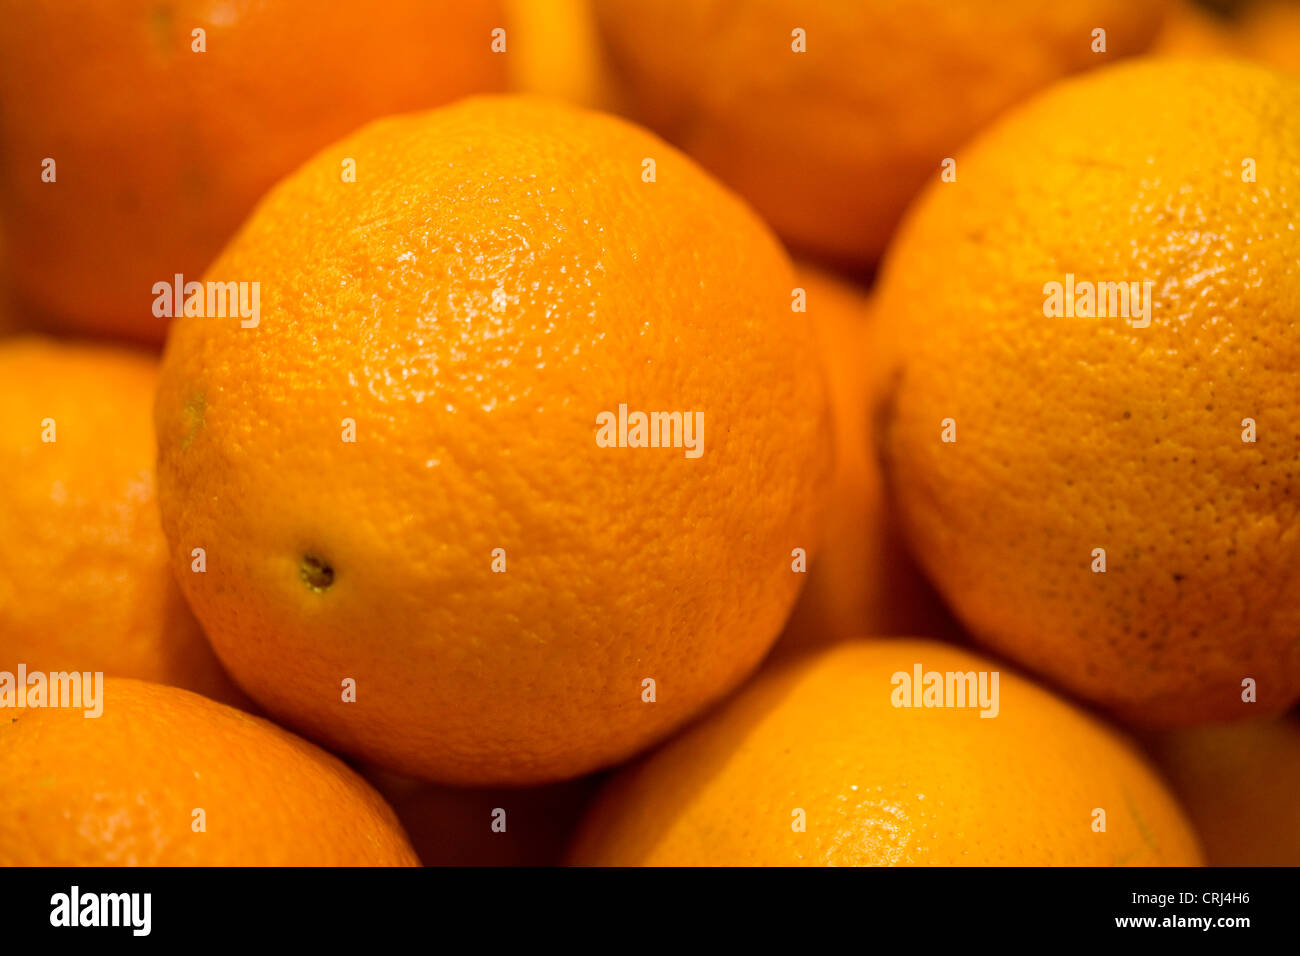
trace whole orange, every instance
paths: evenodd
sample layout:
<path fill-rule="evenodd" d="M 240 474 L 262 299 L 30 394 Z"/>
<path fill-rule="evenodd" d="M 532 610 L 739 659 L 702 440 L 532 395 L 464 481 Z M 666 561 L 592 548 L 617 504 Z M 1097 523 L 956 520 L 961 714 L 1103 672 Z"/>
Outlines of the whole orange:
<path fill-rule="evenodd" d="M 936 184 L 911 212 L 883 269 L 877 306 L 896 332 L 898 363 L 883 445 L 903 524 L 914 551 L 957 615 L 979 639 L 1087 699 L 1146 725 L 1176 725 L 1282 712 L 1300 696 L 1300 476 L 1297 466 L 1296 367 L 1300 365 L 1300 236 L 1294 217 L 1300 181 L 1300 81 L 1243 61 L 1151 59 L 1110 68 L 1058 86 L 994 127 L 958 159 L 958 181 Z"/>
<path fill-rule="evenodd" d="M 291 0 L 212 2 L 201 0 L 49 0 L 7 5 L 0 40 L 0 221 L 7 232 L 19 294 L 51 326 L 161 342 L 169 320 L 154 315 L 154 285 L 180 274 L 196 280 L 268 187 L 326 144 L 376 116 L 440 104 L 474 91 L 501 89 L 505 81 L 505 55 L 492 53 L 492 30 L 504 25 L 497 0 L 400 0 L 368 5 Z"/>
<path fill-rule="evenodd" d="M 910 199 L 929 180 L 939 178 L 942 161 L 1006 107 L 1063 76 L 1145 49 L 1160 24 L 1161 0 L 1076 0 L 1067 4 L 1037 0 L 821 0 L 812 4 L 799 0 L 593 0 L 614 75 L 622 79 L 632 115 L 658 130 L 747 198 L 787 242 L 810 254 L 858 264 L 877 259 Z M 1105 31 L 1105 53 L 1099 49 L 1098 29 Z"/>
<path fill-rule="evenodd" d="M 135 680 L 108 678 L 102 686 L 102 713 L 94 718 L 72 707 L 0 709 L 0 866 L 231 866 L 416 865 L 417 859 L 393 813 L 374 790 L 336 758 L 268 722 L 182 690 Z"/>
<path fill-rule="evenodd" d="M 230 702 L 244 700 L 222 670 L 174 582 L 159 518 L 154 481 L 155 438 L 151 414 L 158 367 L 156 358 L 113 347 L 61 343 L 38 337 L 21 337 L 0 342 L 0 670 L 95 671 L 177 685 Z"/>
<path fill-rule="evenodd" d="M 887 361 L 878 338 L 878 321 L 866 292 L 857 285 L 805 264 L 796 267 L 796 283 L 804 290 L 807 313 L 817 335 L 828 382 L 834 421 L 835 471 L 827 503 L 821 548 L 774 654 L 802 652 L 839 640 L 878 634 L 913 634 L 937 637 L 958 637 L 959 629 L 908 554 L 888 501 L 874 440 L 874 410 L 885 390 Z"/>
<path fill-rule="evenodd" d="M 1169 732 L 1156 737 L 1149 743 L 1155 758 L 1198 831 L 1211 866 L 1300 866 L 1300 747 L 1300 716 L 1293 715 L 1277 720 L 1258 720 Z"/>
<path fill-rule="evenodd" d="M 209 548 L 208 574 L 182 576 L 182 588 L 221 657 L 244 688 L 279 718 L 346 751 L 416 777 L 465 784 L 548 782 L 616 762 L 659 739 L 736 685 L 758 662 L 783 626 L 817 537 L 819 502 L 829 468 L 829 429 L 818 356 L 804 317 L 792 312 L 793 270 L 778 244 L 749 209 L 664 142 L 619 120 L 541 99 L 500 97 L 378 122 L 326 150 L 275 189 L 213 267 L 210 277 L 261 280 L 261 321 L 190 317 L 177 321 L 167 348 L 157 404 L 163 522 L 179 571 L 200 542 Z M 341 158 L 356 158 L 357 183 L 339 182 Z"/>
<path fill-rule="evenodd" d="M 1125 739 L 1099 721 L 1012 672 L 1000 671 L 994 695 L 990 676 L 984 685 L 996 708 L 897 706 L 895 700 L 916 700 L 897 675 L 929 674 L 970 676 L 973 702 L 980 679 L 998 666 L 960 649 L 932 641 L 890 639 L 848 642 L 764 674 L 718 712 L 611 781 L 585 822 L 572 855 L 577 864 L 718 866 L 895 865 L 1198 865 L 1197 840 L 1164 786 Z"/>

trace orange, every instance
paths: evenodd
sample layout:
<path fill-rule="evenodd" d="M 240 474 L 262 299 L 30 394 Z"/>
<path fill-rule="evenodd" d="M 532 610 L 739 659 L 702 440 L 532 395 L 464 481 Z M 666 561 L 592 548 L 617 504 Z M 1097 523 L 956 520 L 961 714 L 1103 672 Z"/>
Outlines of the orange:
<path fill-rule="evenodd" d="M 0 275 L 0 337 L 12 336 L 26 330 L 26 324 L 19 309 L 15 308 L 8 286 Z"/>
<path fill-rule="evenodd" d="M 895 695 L 907 696 L 898 673 L 970 674 L 975 682 L 998 665 L 957 648 L 931 641 L 898 639 L 847 642 L 790 666 L 769 670 L 720 711 L 614 779 L 584 824 L 572 857 L 582 865 L 1194 865 L 1200 862 L 1196 840 L 1172 798 L 1130 744 L 1108 727 L 1021 677 L 1002 669 L 997 682 L 996 709 L 895 706 Z"/>
<path fill-rule="evenodd" d="M 1289 72 L 1300 72 L 1300 6 L 1292 0 L 1255 0 L 1246 4 L 1231 18 L 1220 17 L 1202 10 L 1189 0 L 1173 5 L 1153 48 L 1154 52 L 1187 55 L 1235 55 L 1250 58 Z"/>
<path fill-rule="evenodd" d="M 1258 720 L 1170 732 L 1155 738 L 1150 745 L 1156 760 L 1198 830 L 1211 866 L 1300 866 L 1300 801 L 1296 800 L 1300 782 L 1300 716 L 1293 715 L 1276 721 Z"/>
<path fill-rule="evenodd" d="M 1194 0 L 1172 0 L 1160 30 L 1151 46 L 1151 53 L 1161 55 L 1203 55 L 1220 56 L 1238 53 L 1236 38 L 1231 27 L 1232 23 L 1227 17 L 1211 11 Z"/>
<path fill-rule="evenodd" d="M 0 337 L 10 336 L 26 330 L 29 324 L 14 300 L 12 281 L 8 271 L 8 255 L 3 247 L 2 240 L 4 229 L 0 226 Z"/>
<path fill-rule="evenodd" d="M 102 715 L 88 718 L 79 707 L 0 710 L 0 866 L 235 866 L 414 865 L 418 861 L 393 813 L 374 790 L 336 758 L 268 722 L 185 691 L 139 681 L 109 678 L 102 685 Z"/>
<path fill-rule="evenodd" d="M 268 187 L 319 149 L 375 116 L 440 104 L 474 91 L 500 89 L 505 85 L 505 56 L 491 52 L 492 30 L 505 25 L 496 0 L 398 0 L 374 5 L 323 4 L 310 0 L 240 0 L 219 4 L 195 0 L 51 0 L 7 8 L 0 38 L 0 217 L 7 232 L 19 294 L 52 326 L 161 342 L 168 320 L 155 315 L 153 286 L 180 274 L 196 280 Z M 46 159 L 54 160 L 54 182 L 44 181 Z"/>
<path fill-rule="evenodd" d="M 37 337 L 21 337 L 0 342 L 0 670 L 14 671 L 20 663 L 35 671 L 97 671 L 177 685 L 231 702 L 243 700 L 218 663 L 174 582 L 155 498 L 154 475 L 155 442 L 151 414 L 158 364 L 153 357 L 111 347 L 60 343 Z"/>
<path fill-rule="evenodd" d="M 827 371 L 835 428 L 836 468 L 827 506 L 821 549 L 775 653 L 807 650 L 838 640 L 876 634 L 926 634 L 954 638 L 960 632 L 907 553 L 886 498 L 882 472 L 874 452 L 872 412 L 886 382 L 880 370 L 885 361 L 877 337 L 877 320 L 864 289 L 804 264 L 796 269 L 796 283 L 805 290 L 807 314 L 818 335 L 823 365 Z"/>
<path fill-rule="evenodd" d="M 1152 60 L 1119 66 L 1058 86 L 989 131 L 958 159 L 958 181 L 935 185 L 910 213 L 883 271 L 877 306 L 896 332 L 899 361 L 883 443 L 903 525 L 914 551 L 957 615 L 977 638 L 1085 698 L 1142 724 L 1177 725 L 1284 711 L 1300 694 L 1300 472 L 1296 466 L 1296 368 L 1300 363 L 1300 236 L 1293 217 L 1300 189 L 1300 81 L 1243 62 Z M 1064 314 L 1066 284 L 1074 282 L 1075 316 Z M 1095 286 L 1104 283 L 1105 310 L 1096 318 Z"/>
<path fill-rule="evenodd" d="M 542 99 L 499 97 L 378 122 L 323 152 L 272 192 L 211 270 L 211 278 L 261 280 L 261 318 L 253 329 L 234 319 L 187 317 L 175 323 L 157 399 L 162 516 L 178 572 L 197 543 L 209 546 L 208 574 L 181 577 L 191 605 L 233 676 L 277 717 L 343 750 L 408 775 L 456 784 L 531 784 L 571 777 L 619 760 L 656 741 L 736 685 L 756 665 L 781 629 L 803 577 L 795 569 L 815 547 L 830 435 L 820 368 L 804 316 L 792 312 L 793 270 L 777 243 L 746 207 L 665 143 L 622 121 Z M 661 447 L 637 447 L 652 437 L 633 415 L 659 415 Z M 340 183 L 341 158 L 355 157 L 359 181 Z"/>
<path fill-rule="evenodd" d="M 598 39 L 590 0 L 505 0 L 505 12 L 509 28 L 508 59 L 510 86 L 516 91 L 554 97 L 580 106 L 610 108 L 615 94 L 606 75 L 607 68 Z"/>
<path fill-rule="evenodd" d="M 424 866 L 550 866 L 559 863 L 598 778 L 590 777 L 532 788 L 457 788 L 425 783 L 371 769 L 365 775 L 395 810 Z"/>
<path fill-rule="evenodd" d="M 821 0 L 697 0 L 686 4 L 657 0 L 593 0 L 614 73 L 625 83 L 632 113 L 683 148 L 748 199 L 788 243 L 811 254 L 854 263 L 874 261 L 881 253 L 909 199 L 929 180 L 938 178 L 942 161 L 1003 109 L 1060 77 L 1144 49 L 1160 25 L 1159 0 L 1093 0 L 1048 4 L 1035 0 Z M 1093 53 L 1093 29 L 1106 29 L 1106 53 Z"/>

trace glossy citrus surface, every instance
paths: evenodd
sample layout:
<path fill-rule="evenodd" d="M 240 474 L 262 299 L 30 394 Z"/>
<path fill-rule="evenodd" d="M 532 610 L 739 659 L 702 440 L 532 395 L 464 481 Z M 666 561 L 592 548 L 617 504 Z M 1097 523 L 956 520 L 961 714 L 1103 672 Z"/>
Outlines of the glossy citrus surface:
<path fill-rule="evenodd" d="M 959 158 L 958 182 L 933 186 L 904 225 L 884 270 L 877 305 L 902 340 L 884 446 L 903 523 L 914 551 L 956 613 L 978 638 L 1087 699 L 1147 724 L 1182 724 L 1281 712 L 1300 696 L 1300 449 L 1295 370 L 1300 364 L 1300 238 L 1295 215 L 1300 186 L 1300 81 L 1243 61 L 1150 60 L 1114 67 L 1058 86 L 996 126 Z M 1068 278 L 1094 283 L 1150 283 L 1148 325 L 1134 311 L 1102 317 L 1046 315 L 1047 284 Z M 1254 683 L 1259 705 L 1242 703 Z M 942 441 L 948 419 L 957 440 Z"/>
<path fill-rule="evenodd" d="M 137 680 L 106 679 L 101 717 L 87 718 L 79 708 L 5 709 L 0 724 L 0 866 L 220 865 L 225 866 L 415 865 L 417 860 L 390 808 L 361 778 L 334 757 L 266 721 L 187 692 Z"/>
<path fill-rule="evenodd" d="M 614 762 L 657 740 L 743 679 L 777 636 L 803 578 L 793 571 L 795 549 L 815 550 L 822 487 L 829 473 L 829 428 L 817 353 L 804 316 L 791 313 L 792 272 L 784 253 L 750 210 L 669 146 L 628 123 L 536 98 L 476 98 L 442 110 L 381 121 L 330 148 L 274 190 L 208 275 L 261 280 L 262 321 L 251 330 L 232 319 L 183 318 L 169 340 L 157 405 L 163 521 L 178 564 L 198 541 L 209 547 L 209 573 L 183 576 L 182 586 L 220 655 L 242 685 L 277 717 L 340 748 L 409 774 L 454 783 L 531 783 L 571 776 Z M 597 418 L 623 406 L 645 412 L 681 412 L 704 422 L 696 457 L 683 447 L 600 447 Z M 357 182 L 340 182 L 343 159 L 356 159 Z M 342 701 L 346 680 L 356 681 L 356 702 Z"/>
<path fill-rule="evenodd" d="M 793 665 L 767 672 L 726 706 L 647 759 L 620 774 L 598 800 L 573 853 L 575 863 L 607 865 L 1196 865 L 1201 861 L 1196 839 L 1171 796 L 1129 743 L 1105 725 L 1027 680 L 1000 669 L 997 717 L 981 718 L 978 709 L 894 707 L 892 677 L 899 671 L 979 672 L 999 666 L 960 649 L 929 641 L 879 639 L 845 643 Z M 1104 810 L 1105 832 L 1093 827 Z"/>
<path fill-rule="evenodd" d="M 151 356 L 113 347 L 62 343 L 39 337 L 18 337 L 0 342 L 0 572 L 0 670 L 93 671 L 172 684 L 232 702 L 243 700 L 222 670 L 175 584 L 159 519 L 154 480 L 155 438 L 151 415 L 158 362 Z"/>

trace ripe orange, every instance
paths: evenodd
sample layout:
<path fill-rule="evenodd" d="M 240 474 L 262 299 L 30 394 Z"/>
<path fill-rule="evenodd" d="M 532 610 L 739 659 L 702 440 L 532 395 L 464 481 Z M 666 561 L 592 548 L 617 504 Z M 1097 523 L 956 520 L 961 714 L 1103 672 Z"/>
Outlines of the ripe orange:
<path fill-rule="evenodd" d="M 989 131 L 959 159 L 958 182 L 937 185 L 914 207 L 883 270 L 877 306 L 897 333 L 900 359 L 884 443 L 902 520 L 914 550 L 956 614 L 978 638 L 1069 689 L 1142 724 L 1184 724 L 1283 711 L 1300 696 L 1300 484 L 1295 368 L 1300 365 L 1300 234 L 1293 219 L 1300 182 L 1300 81 L 1244 62 L 1149 60 L 1116 67 L 1058 86 Z M 1138 283 L 1126 319 L 1118 287 L 1105 291 L 1107 317 L 1087 317 L 1086 283 Z M 1080 315 L 1060 316 L 1052 298 L 1073 280 Z M 1253 681 L 1258 704 L 1242 703 Z"/>
<path fill-rule="evenodd" d="M 1228 18 L 1213 15 L 1189 0 L 1174 4 L 1152 49 L 1163 54 L 1194 55 L 1234 55 L 1250 58 L 1282 70 L 1300 73 L 1300 6 L 1292 0 L 1255 0 L 1242 6 L 1234 17 Z"/>
<path fill-rule="evenodd" d="M 243 700 L 222 670 L 173 581 L 154 492 L 155 441 L 151 415 L 158 364 L 153 357 L 104 346 L 65 344 L 33 336 L 0 341 L 0 670 L 14 671 L 20 663 L 39 671 L 97 671 L 177 685 L 235 703 Z"/>
<path fill-rule="evenodd" d="M 0 337 L 6 337 L 15 335 L 25 330 L 26 326 L 20 310 L 15 308 L 8 286 L 0 274 Z"/>
<path fill-rule="evenodd" d="M 139 681 L 110 678 L 103 683 L 102 716 L 88 719 L 79 708 L 0 710 L 0 866 L 220 865 L 227 866 L 415 865 L 417 860 L 392 811 L 364 781 L 334 757 L 266 721 L 187 692 Z"/>
<path fill-rule="evenodd" d="M 1197 843 L 1173 799 L 1127 741 L 1102 723 L 1012 672 L 999 673 L 996 716 L 985 720 L 976 709 L 894 707 L 894 674 L 986 672 L 998 665 L 956 648 L 927 640 L 850 641 L 796 663 L 768 671 L 721 710 L 613 780 L 583 827 L 572 858 L 583 865 L 1198 865 Z"/>
<path fill-rule="evenodd" d="M 686 4 L 657 0 L 593 0 L 614 73 L 625 82 L 634 116 L 655 128 L 744 195 L 789 243 L 812 254 L 853 262 L 873 261 L 882 251 L 909 199 L 929 180 L 938 177 L 942 161 L 1001 110 L 1060 77 L 1144 49 L 1160 25 L 1160 0 L 1091 0 L 1048 4 L 1037 0 L 820 0 L 699 0 Z M 1094 53 L 1092 30 L 1106 29 L 1106 53 Z M 795 30 L 803 30 L 804 52 L 796 52 Z"/>
<path fill-rule="evenodd" d="M 1294 715 L 1275 721 L 1260 720 L 1165 733 L 1150 742 L 1154 756 L 1201 836 L 1210 866 L 1300 866 L 1300 801 L 1296 800 L 1300 782 L 1300 718 Z"/>
<path fill-rule="evenodd" d="M 505 14 L 509 25 L 508 64 L 511 90 L 554 97 L 582 106 L 608 109 L 612 104 L 614 91 L 606 75 L 606 66 L 598 39 L 590 0 L 505 0 Z"/>
<path fill-rule="evenodd" d="M 168 320 L 154 316 L 153 285 L 179 273 L 196 280 L 267 188 L 323 146 L 373 117 L 444 103 L 467 93 L 504 87 L 505 57 L 491 52 L 491 31 L 504 23 L 497 0 L 409 0 L 363 5 L 293 0 L 215 4 L 193 0 L 52 0 L 10 5 L 0 37 L 0 220 L 7 231 L 19 294 L 54 326 L 161 342 Z M 43 181 L 46 159 L 54 160 L 55 182 Z M 204 52 L 196 52 L 195 30 L 204 30 Z"/>
<path fill-rule="evenodd" d="M 885 360 L 877 334 L 877 321 L 864 290 L 805 264 L 796 269 L 796 282 L 805 290 L 807 314 L 818 336 L 835 419 L 836 469 L 826 511 L 821 550 L 774 654 L 809 650 L 835 641 L 875 634 L 912 634 L 957 638 L 959 630 L 907 553 L 886 498 L 883 477 L 875 452 L 873 410 L 883 394 Z"/>
<path fill-rule="evenodd" d="M 187 597 L 221 657 L 247 691 L 279 718 L 342 749 L 412 776 L 460 784 L 536 783 L 570 777 L 622 759 L 654 742 L 731 689 L 757 664 L 780 630 L 801 582 L 795 550 L 814 548 L 828 460 L 829 426 L 815 347 L 803 317 L 792 312 L 793 271 L 779 246 L 747 208 L 665 143 L 620 120 L 539 99 L 500 97 L 378 122 L 328 149 L 273 191 L 208 274 L 219 279 L 256 276 L 262 283 L 260 324 L 195 317 L 178 320 L 169 341 L 157 400 L 162 518 Z M 601 447 L 622 407 L 631 415 L 680 412 L 676 447 Z M 191 547 L 209 546 L 208 574 L 183 574 Z M 359 181 L 340 183 L 340 158 L 355 157 Z M 356 681 L 356 702 L 340 701 L 344 681 Z"/>
<path fill-rule="evenodd" d="M 558 864 L 595 786 L 596 776 L 531 788 L 457 788 L 424 783 L 369 768 L 365 775 L 394 809 L 424 866 L 548 866 Z"/>

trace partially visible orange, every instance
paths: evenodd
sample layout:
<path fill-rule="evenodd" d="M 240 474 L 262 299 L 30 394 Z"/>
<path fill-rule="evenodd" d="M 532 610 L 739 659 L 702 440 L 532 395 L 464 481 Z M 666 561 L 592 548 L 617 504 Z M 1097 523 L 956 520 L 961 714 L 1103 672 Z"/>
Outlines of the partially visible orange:
<path fill-rule="evenodd" d="M 1201 859 L 1195 835 L 1167 790 L 1131 744 L 1099 720 L 1004 668 L 999 674 L 996 717 L 984 718 L 978 708 L 894 706 L 894 674 L 922 671 L 962 674 L 998 670 L 998 665 L 957 648 L 931 641 L 889 639 L 842 643 L 816 656 L 768 671 L 722 708 L 646 759 L 616 776 L 585 822 L 571 857 L 578 864 L 625 866 L 992 865 L 1198 865 Z"/>
<path fill-rule="evenodd" d="M 1253 59 L 1276 68 L 1295 73 L 1300 72 L 1300 5 L 1292 0 L 1253 0 L 1242 5 L 1234 17 L 1215 16 L 1190 0 L 1180 0 L 1171 9 L 1152 49 L 1153 53 L 1187 55 L 1233 55 Z"/>
<path fill-rule="evenodd" d="M 418 861 L 392 811 L 372 788 L 338 759 L 262 719 L 181 690 L 133 680 L 110 678 L 103 683 L 102 715 L 87 718 L 79 708 L 0 709 L 0 866 L 368 866 L 415 865 Z"/>
<path fill-rule="evenodd" d="M 836 641 L 875 634 L 910 634 L 957 638 L 961 632 L 908 553 L 887 498 L 883 474 L 876 452 L 874 410 L 885 394 L 887 365 L 867 291 L 849 282 L 805 264 L 797 269 L 796 282 L 805 290 L 807 314 L 819 339 L 823 365 L 827 370 L 835 429 L 836 466 L 833 486 L 828 499 L 822 545 L 775 654 L 801 652 Z"/>
<path fill-rule="evenodd" d="M 794 569 L 815 552 L 829 467 L 829 424 L 818 352 L 806 317 L 792 312 L 793 270 L 780 245 L 751 210 L 669 145 L 625 121 L 536 97 L 486 97 L 374 123 L 325 151 L 274 189 L 208 274 L 217 279 L 256 277 L 262 282 L 260 324 L 186 316 L 172 327 L 158 393 L 160 504 L 180 583 L 220 656 L 244 688 L 278 718 L 338 748 L 405 774 L 452 784 L 532 784 L 578 776 L 648 747 L 736 687 L 777 638 L 804 578 Z M 664 415 L 666 447 L 634 447 L 616 423 L 637 413 Z M 192 547 L 208 547 L 208 574 L 184 574 Z M 340 158 L 356 158 L 358 182 L 339 182 Z"/>
<path fill-rule="evenodd" d="M 820 0 L 814 4 L 796 0 L 593 0 L 615 75 L 626 85 L 632 115 L 664 134 L 747 198 L 789 244 L 810 254 L 846 262 L 871 262 L 882 252 L 907 203 L 927 181 L 939 178 L 941 162 L 1005 108 L 1061 77 L 1146 49 L 1160 24 L 1162 0 L 1075 0 L 1059 3 L 1025 0 Z M 1093 52 L 1094 30 L 1106 30 L 1106 53 Z M 795 30 L 803 30 L 804 52 L 796 52 Z"/>
<path fill-rule="evenodd" d="M 882 443 L 901 523 L 914 554 L 972 636 L 1092 703 L 1147 726 L 1178 726 L 1283 713 L 1300 698 L 1300 305 L 1300 123 L 1300 79 L 1238 59 L 1146 58 L 1061 83 L 993 126 L 958 157 L 958 180 L 934 185 L 910 211 L 882 271 L 875 302 L 893 337 L 896 366 Z"/>
<path fill-rule="evenodd" d="M 577 105 L 608 109 L 616 102 L 616 92 L 607 75 L 607 67 L 598 38 L 590 0 L 504 0 L 506 18 L 509 25 L 508 65 L 511 90 L 554 97 Z"/>
<path fill-rule="evenodd" d="M 530 788 L 459 788 L 428 784 L 369 768 L 364 775 L 394 808 L 424 866 L 548 866 L 558 864 L 598 781 L 593 777 Z"/>
<path fill-rule="evenodd" d="M 0 40 L 0 210 L 21 298 L 52 327 L 160 342 L 169 322 L 154 315 L 154 284 L 179 274 L 197 280 L 267 188 L 329 142 L 375 117 L 444 103 L 469 93 L 504 88 L 507 56 L 491 52 L 492 30 L 506 24 L 497 0 L 389 0 L 376 4 L 320 3 L 315 0 L 171 0 L 45 0 L 6 5 Z M 46 160 L 54 161 L 55 182 L 44 181 Z M 205 52 L 196 52 L 195 30 L 204 30 Z"/>
<path fill-rule="evenodd" d="M 1199 832 L 1210 866 L 1300 866 L 1300 725 L 1300 716 L 1293 715 L 1277 720 L 1259 720 L 1166 733 L 1148 742 L 1157 762 Z"/>
<path fill-rule="evenodd" d="M 38 337 L 22 337 L 0 341 L 0 670 L 13 672 L 20 663 L 39 671 L 96 671 L 176 685 L 230 702 L 244 701 L 219 665 L 175 583 L 160 523 L 154 483 L 155 440 L 151 413 L 159 363 L 151 356 L 106 346 L 64 343 Z M 188 551 L 183 573 L 191 573 Z"/>

